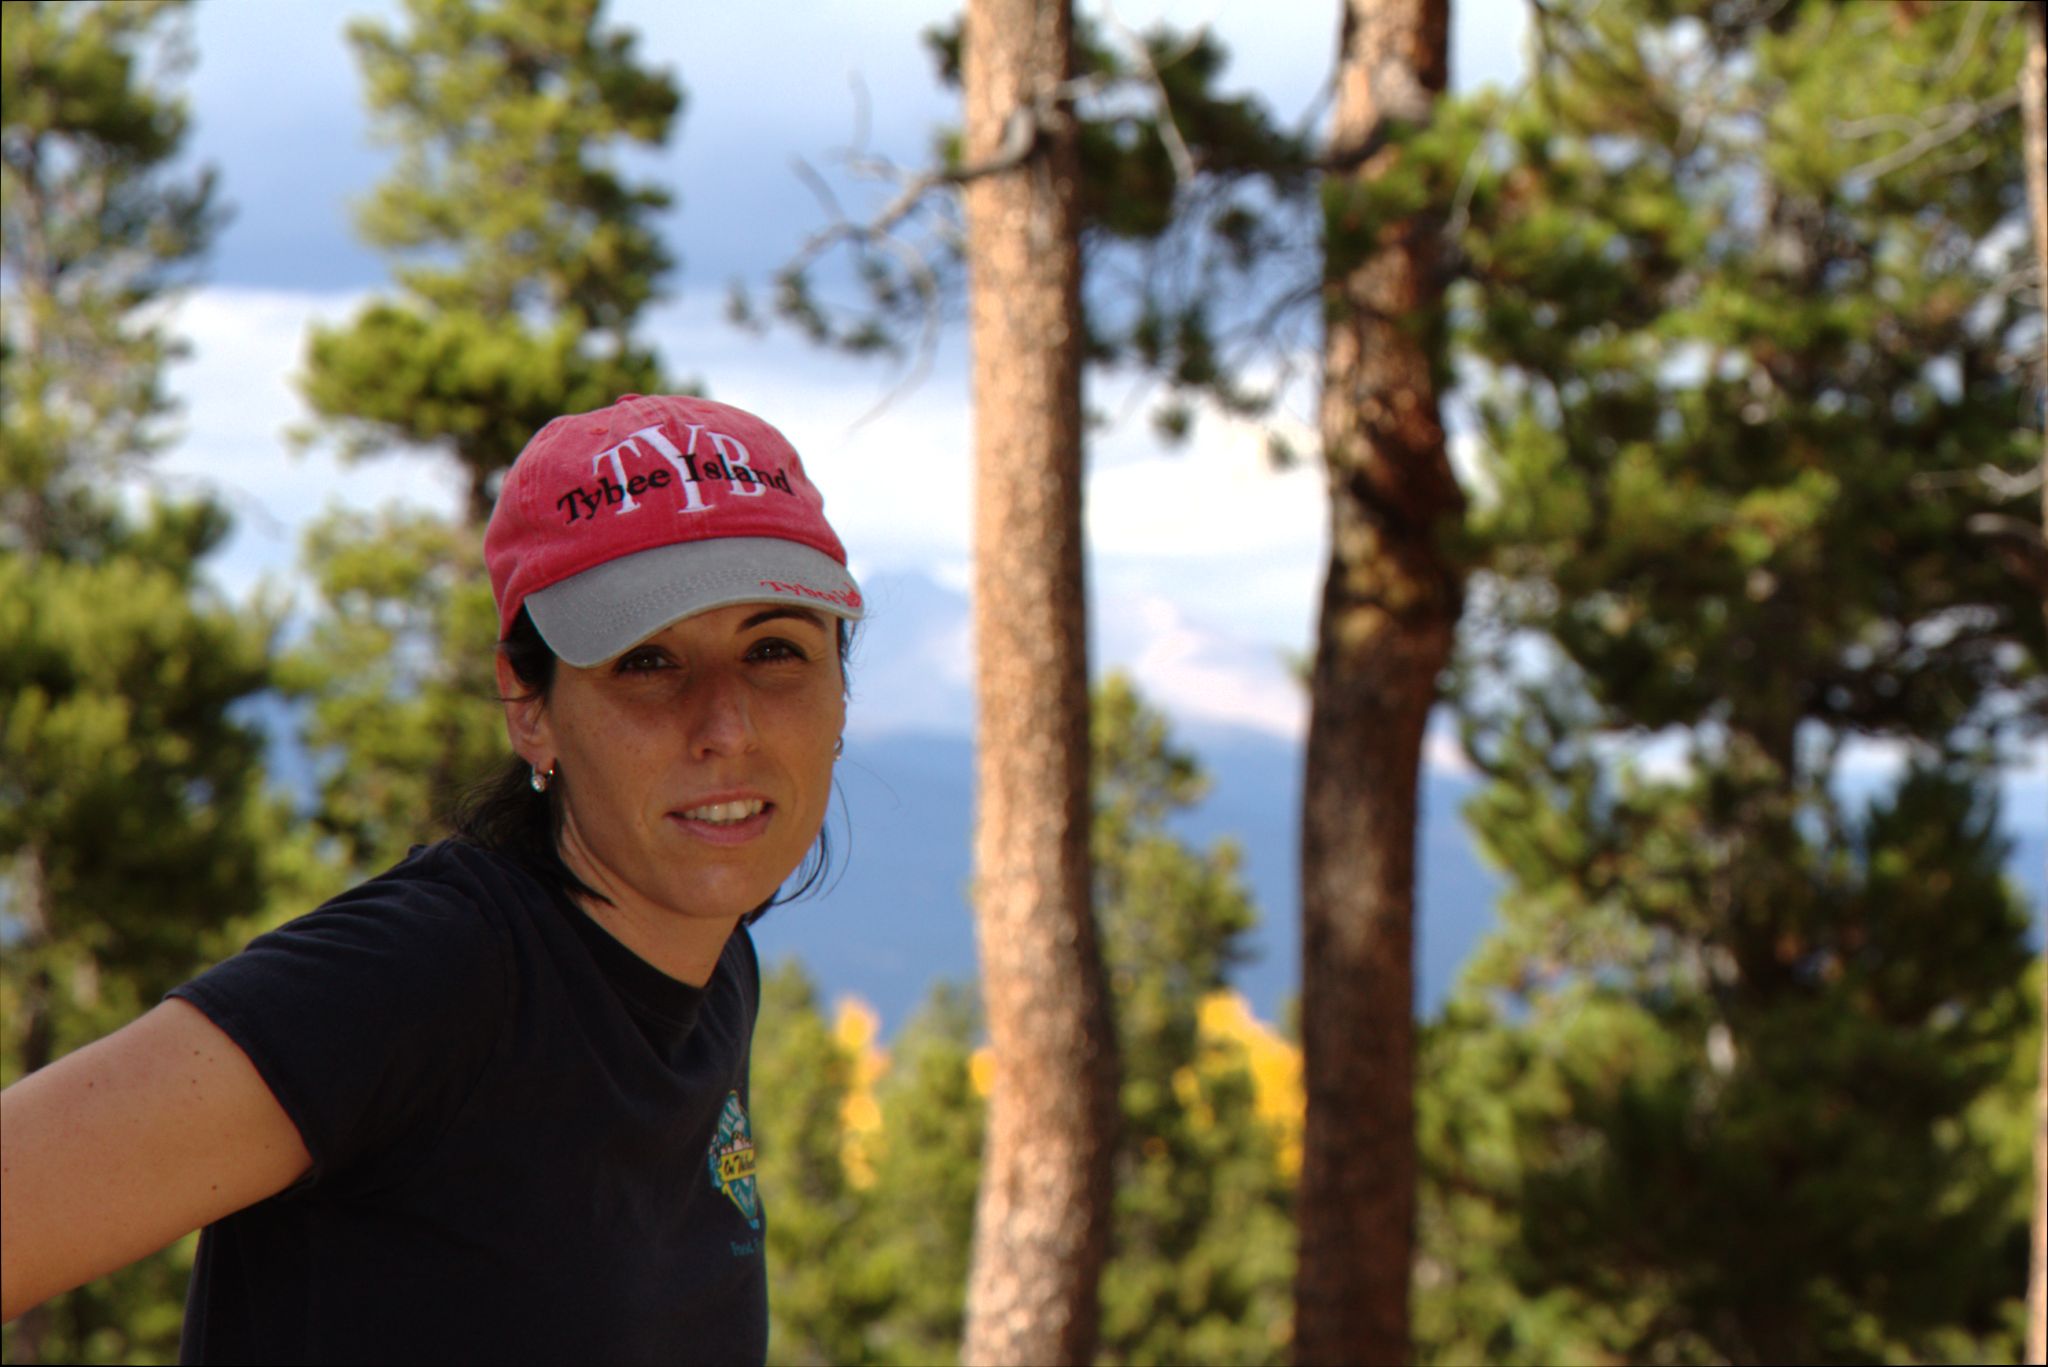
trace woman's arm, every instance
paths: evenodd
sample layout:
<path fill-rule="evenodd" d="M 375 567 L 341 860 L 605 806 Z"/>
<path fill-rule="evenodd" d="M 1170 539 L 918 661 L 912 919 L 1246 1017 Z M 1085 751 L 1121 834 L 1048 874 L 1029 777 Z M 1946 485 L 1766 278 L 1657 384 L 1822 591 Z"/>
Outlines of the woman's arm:
<path fill-rule="evenodd" d="M 48 1298 L 144 1257 L 183 1235 L 282 1190 L 309 1169 L 311 1158 L 293 1123 L 242 1051 L 197 1008 L 172 998 L 121 1030 L 40 1070 L 0 1093 L 0 1320 L 9 1320 Z"/>

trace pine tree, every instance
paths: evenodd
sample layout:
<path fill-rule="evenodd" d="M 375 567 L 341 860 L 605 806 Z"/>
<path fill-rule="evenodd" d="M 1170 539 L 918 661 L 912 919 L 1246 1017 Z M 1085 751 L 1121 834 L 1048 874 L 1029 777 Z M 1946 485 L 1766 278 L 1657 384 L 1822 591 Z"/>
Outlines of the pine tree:
<path fill-rule="evenodd" d="M 877 1307 L 856 1288 L 872 1281 L 862 1231 L 870 1209 L 845 1164 L 844 1115 L 855 1061 L 838 1041 L 817 1000 L 815 984 L 793 959 L 765 975 L 749 1077 L 766 1227 L 765 1255 L 771 1278 L 769 1361 L 788 1364 L 849 1363 L 869 1360 L 863 1337 Z"/>
<path fill-rule="evenodd" d="M 1995 1355 L 2014 1351 L 2026 1236 L 2011 1199 L 2021 1173 L 1998 1169 L 1968 1117 L 2005 1072 L 2026 1023 L 2024 914 L 2001 869 L 1990 764 L 2010 735 L 2037 727 L 2048 693 L 2041 605 L 1976 535 L 1984 520 L 2025 516 L 2018 476 L 2036 463 L 2019 281 L 2020 139 L 2012 84 L 2022 42 L 2016 10 L 1992 7 L 1678 6 L 1545 6 L 1533 97 L 1489 112 L 1495 132 L 1470 168 L 1464 267 L 1475 281 L 1453 308 L 1479 392 L 1490 495 L 1477 527 L 1493 575 L 1471 656 L 1499 683 L 1465 692 L 1468 744 L 1493 781 L 1470 815 L 1510 882 L 1503 920 L 1432 1043 L 1428 1353 L 1437 1357 L 1779 1360 Z M 1871 734 L 1897 741 L 1909 762 L 1886 791 L 1850 792 L 1843 747 Z M 1669 766 L 1621 759 L 1623 740 L 1658 735 Z"/>
<path fill-rule="evenodd" d="M 972 1068 L 980 1022 L 967 992 L 942 982 L 886 1053 L 859 1044 L 826 1018 L 809 975 L 792 960 L 767 975 L 753 1056 L 752 1081 L 767 1231 L 772 1363 L 931 1363 L 958 1357 L 987 1097 Z M 856 1125 L 852 1112 L 862 1099 L 875 1106 L 874 1123 Z M 857 1075 L 878 1065 L 880 1076 L 864 1099 Z M 863 1019 L 853 1002 L 841 1003 L 840 1022 Z"/>
<path fill-rule="evenodd" d="M 1254 1082 L 1241 1046 L 1203 1029 L 1204 1014 L 1242 958 L 1256 915 L 1238 875 L 1236 847 L 1224 842 L 1205 852 L 1192 851 L 1170 832 L 1167 822 L 1199 801 L 1208 787 L 1194 756 L 1171 743 L 1165 718 L 1145 704 L 1125 678 L 1114 673 L 1095 690 L 1093 722 L 1096 897 L 1124 1067 L 1112 1254 L 1103 1282 L 1102 1361 L 1247 1363 L 1283 1360 L 1290 1340 L 1291 1184 L 1281 1168 L 1275 1136 L 1257 1114 Z"/>
<path fill-rule="evenodd" d="M 1423 738 L 1463 605 L 1462 492 L 1449 464 L 1441 410 L 1445 198 L 1398 199 L 1415 182 L 1402 161 L 1423 151 L 1390 145 L 1324 182 L 1323 367 L 1318 430 L 1329 495 L 1329 549 L 1315 636 L 1302 810 L 1302 1036 L 1308 1103 L 1298 1210 L 1297 1360 L 1304 1363 L 1399 1363 L 1411 1357 L 1409 1305 L 1417 1174 L 1414 1131 L 1415 867 Z M 1449 0 L 1349 0 L 1341 28 L 1332 146 L 1363 149 L 1393 125 L 1427 130 L 1448 84 Z"/>
<path fill-rule="evenodd" d="M 89 553 L 106 531 L 105 487 L 136 470 L 165 441 L 163 371 L 179 344 L 147 307 L 187 280 L 221 219 L 211 172 L 176 178 L 168 172 L 186 133 L 186 107 L 170 88 L 190 60 L 175 24 L 180 7 L 148 0 L 132 4 L 9 4 L 5 10 L 5 393 L 8 439 L 1 453 L 7 547 L 21 552 Z"/>
<path fill-rule="evenodd" d="M 355 457 L 409 445 L 449 455 L 468 489 L 463 515 L 451 525 L 410 512 L 331 517 L 312 531 L 306 551 L 324 609 L 310 640 L 291 660 L 293 687 L 315 702 L 310 738 L 330 760 L 318 823 L 356 869 L 375 870 L 437 833 L 462 791 L 507 752 L 497 718 L 488 644 L 497 634 L 480 546 L 498 475 L 551 417 L 666 388 L 655 359 L 632 331 L 670 262 L 651 221 L 670 199 L 660 188 L 626 183 L 606 160 L 618 144 L 660 145 L 683 98 L 672 77 L 638 64 L 632 34 L 602 25 L 600 0 L 408 0 L 404 33 L 365 19 L 350 27 L 379 131 L 399 149 L 398 164 L 361 213 L 362 235 L 398 259 L 399 295 L 370 304 L 349 325 L 312 331 L 303 389 L 325 432 Z"/>
<path fill-rule="evenodd" d="M 163 368 L 179 347 L 162 309 L 190 277 L 220 217 L 210 175 L 177 170 L 187 116 L 174 84 L 187 61 L 178 6 L 10 3 L 4 9 L 0 285 L 5 301 L 0 375 L 0 853 L 5 912 L 0 914 L 0 1085 L 128 1022 L 234 942 L 237 923 L 263 912 L 299 850 L 264 784 L 261 739 L 240 709 L 271 684 L 271 612 L 230 606 L 205 582 L 204 561 L 229 532 L 225 512 L 208 501 L 169 502 L 148 493 L 148 459 L 169 437 Z M 9 1361 L 169 1361 L 175 1354 L 189 1244 L 31 1310 L 4 1331 Z"/>
<path fill-rule="evenodd" d="M 557 414 L 603 406 L 624 393 L 661 391 L 656 359 L 633 339 L 633 326 L 672 263 L 650 220 L 671 201 L 657 186 L 628 184 L 607 164 L 606 151 L 621 142 L 657 147 L 665 141 L 683 98 L 671 76 L 639 65 L 631 33 L 601 25 L 601 0 L 406 0 L 409 30 L 401 34 L 368 19 L 350 25 L 377 131 L 400 151 L 398 165 L 361 211 L 363 239 L 398 256 L 401 297 L 371 304 L 348 326 L 315 329 L 309 347 L 305 397 L 359 455 L 402 444 L 442 449 L 456 460 L 468 484 L 467 522 L 482 524 L 491 510 L 494 480 L 538 428 Z"/>
<path fill-rule="evenodd" d="M 985 1052 L 980 1070 L 975 1063 L 982 1021 L 970 988 L 942 982 L 933 987 L 923 1007 L 897 1034 L 890 1048 L 890 1067 L 876 1088 L 881 1120 L 864 1231 L 864 1252 L 876 1278 L 891 1291 L 890 1305 L 867 1332 L 872 1360 L 911 1367 L 957 1360 L 963 1335 L 975 1206 L 985 1133 L 988 1083 Z"/>
<path fill-rule="evenodd" d="M 1083 332 L 1076 208 L 1077 129 L 1064 85 L 1073 60 L 1070 0 L 970 0 L 962 45 L 965 156 L 992 168 L 965 188 L 975 419 L 976 832 L 974 901 L 983 990 L 995 1066 L 962 1356 L 976 1362 L 1086 1361 L 1095 1355 L 1100 1270 L 1107 1249 L 1117 1070 L 1106 987 L 1089 900 L 1087 680 L 1081 501 L 1081 379 Z"/>

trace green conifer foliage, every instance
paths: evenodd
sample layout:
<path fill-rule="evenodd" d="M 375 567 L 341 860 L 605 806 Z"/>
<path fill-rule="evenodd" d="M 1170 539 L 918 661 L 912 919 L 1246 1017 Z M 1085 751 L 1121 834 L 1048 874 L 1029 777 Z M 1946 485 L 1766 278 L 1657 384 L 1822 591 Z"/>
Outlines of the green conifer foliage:
<path fill-rule="evenodd" d="M 814 984 L 798 962 L 789 959 L 765 976 L 751 1066 L 751 1091 L 770 1274 L 770 1361 L 791 1364 L 866 1361 L 861 1335 L 866 1317 L 853 1297 L 863 1254 L 851 1232 L 860 1228 L 866 1204 L 852 1183 L 843 1160 L 843 1109 L 851 1085 L 853 1061 L 838 1042 L 819 1005 Z"/>
<path fill-rule="evenodd" d="M 400 294 L 371 304 L 348 325 L 313 330 L 302 390 L 327 432 L 354 456 L 410 444 L 449 456 L 467 491 L 464 513 L 453 525 L 415 512 L 332 516 L 309 533 L 305 556 L 322 600 L 314 632 L 290 662 L 293 688 L 315 701 L 309 739 L 327 759 L 318 824 L 353 868 L 370 872 L 401 856 L 412 843 L 437 837 L 459 794 L 506 754 L 489 646 L 498 633 L 480 548 L 497 478 L 538 428 L 557 415 L 600 407 L 629 392 L 662 392 L 668 384 L 632 331 L 669 261 L 655 233 L 654 214 L 669 202 L 665 190 L 624 181 L 607 159 L 621 146 L 662 144 L 683 99 L 670 75 L 638 64 L 632 34 L 603 25 L 599 0 L 408 0 L 402 33 L 365 19 L 350 27 L 380 132 L 398 149 L 398 165 L 362 210 L 361 233 L 396 258 Z"/>
<path fill-rule="evenodd" d="M 187 110 L 170 86 L 189 62 L 175 6 L 157 0 L 126 4 L 6 4 L 4 11 L 4 180 L 0 180 L 7 301 L 4 370 L 7 440 L 0 452 L 7 548 L 61 550 L 75 537 L 88 555 L 103 529 L 104 501 L 91 496 L 97 483 L 128 474 L 163 441 L 163 368 L 179 347 L 161 319 L 144 310 L 188 275 L 220 219 L 211 172 L 176 177 L 169 169 L 186 132 Z"/>
<path fill-rule="evenodd" d="M 1493 578 L 1477 605 L 1463 703 L 1469 748 L 1493 781 L 1469 815 L 1508 880 L 1503 922 L 1430 1039 L 1421 1124 L 1429 1168 L 1417 1336 L 1437 1359 L 1857 1360 L 2013 1353 L 2026 1232 L 2012 1200 L 2025 1175 L 1975 1121 L 2006 1075 L 2028 1018 L 2024 908 L 2002 878 L 1990 767 L 2003 739 L 2039 726 L 2048 678 L 2040 609 L 1980 530 L 2029 510 L 2015 477 L 2039 459 L 2027 365 L 2019 125 L 2012 92 L 2022 40 L 2014 7 L 1640 4 L 1543 6 L 1533 91 L 1485 112 L 1491 132 L 1466 171 L 1465 289 L 1455 319 L 1483 431 L 1486 478 L 1476 533 Z M 1899 741 L 1910 762 L 1888 792 L 1849 793 L 1842 746 L 1859 735 Z M 1669 765 L 1616 759 L 1654 736 Z"/>
<path fill-rule="evenodd" d="M 399 258 L 400 298 L 370 304 L 350 325 L 313 331 L 304 383 L 307 400 L 358 455 L 400 444 L 441 448 L 456 459 L 468 483 L 470 521 L 488 517 L 493 479 L 547 419 L 662 387 L 654 356 L 632 338 L 632 328 L 670 262 L 651 221 L 670 196 L 656 186 L 628 184 L 605 159 L 620 143 L 657 146 L 665 142 L 683 96 L 670 75 L 638 64 L 631 33 L 601 26 L 601 0 L 407 0 L 404 34 L 367 19 L 350 26 L 380 134 L 399 150 L 398 166 L 361 211 L 361 234 Z"/>
<path fill-rule="evenodd" d="M 876 1089 L 882 1124 L 874 1159 L 875 1180 L 866 1193 L 869 1242 L 863 1251 L 874 1277 L 892 1293 L 888 1310 L 868 1329 L 867 1342 L 873 1360 L 908 1367 L 956 1360 L 962 1338 L 974 1214 L 986 1117 L 986 1079 L 977 1086 L 975 1056 L 982 1023 L 971 989 L 941 981 L 918 1012 L 897 1034 L 889 1050 L 889 1068 Z"/>
<path fill-rule="evenodd" d="M 368 871 L 390 865 L 415 841 L 434 838 L 468 784 L 508 752 L 502 713 L 491 704 L 497 689 L 488 643 L 498 634 L 489 583 L 480 576 L 480 532 L 416 510 L 388 509 L 376 514 L 336 511 L 312 525 L 306 535 L 304 562 L 321 594 L 310 634 L 283 661 L 280 682 L 312 704 L 303 739 L 317 751 L 343 757 L 321 777 L 316 826 L 343 867 Z"/>
<path fill-rule="evenodd" d="M 942 982 L 880 1060 L 884 1070 L 869 1100 L 879 1107 L 880 1127 L 865 1139 L 859 1170 L 849 1164 L 850 1104 L 860 1093 L 855 1077 L 863 1063 L 826 1018 L 807 973 L 792 960 L 768 974 L 754 1048 L 752 1080 L 770 1273 L 771 1362 L 783 1364 L 871 1363 L 928 1364 L 958 1359 L 987 1095 L 972 1077 L 979 1017 L 966 992 Z"/>
<path fill-rule="evenodd" d="M 147 457 L 165 440 L 164 364 L 178 349 L 161 307 L 194 267 L 218 218 L 209 175 L 172 172 L 185 132 L 185 104 L 171 85 L 185 64 L 178 6 L 9 3 L 4 9 L 0 280 L 5 316 L 0 333 L 0 903 L 0 1085 L 126 1023 L 239 938 L 239 928 L 265 911 L 298 850 L 263 782 L 261 738 L 236 709 L 270 686 L 272 614 L 233 608 L 206 584 L 202 564 L 228 533 L 226 513 L 208 501 L 170 503 L 146 494 Z M 148 1362 L 174 1359 L 190 1242 L 25 1314 L 4 1331 L 8 1361 Z"/>
<path fill-rule="evenodd" d="M 1237 874 L 1238 852 L 1227 841 L 1204 853 L 1191 850 L 1168 830 L 1167 820 L 1200 800 L 1208 785 L 1193 756 L 1171 743 L 1165 717 L 1144 703 L 1127 678 L 1112 674 L 1096 690 L 1093 715 L 1096 897 L 1124 1064 L 1112 1259 L 1104 1275 L 1101 1355 L 1105 1361 L 1251 1363 L 1286 1359 L 1293 1263 L 1289 1187 L 1281 1172 L 1274 1137 L 1255 1116 L 1253 1081 L 1242 1058 L 1205 1046 L 1199 1026 L 1203 1001 L 1224 987 L 1257 915 Z"/>

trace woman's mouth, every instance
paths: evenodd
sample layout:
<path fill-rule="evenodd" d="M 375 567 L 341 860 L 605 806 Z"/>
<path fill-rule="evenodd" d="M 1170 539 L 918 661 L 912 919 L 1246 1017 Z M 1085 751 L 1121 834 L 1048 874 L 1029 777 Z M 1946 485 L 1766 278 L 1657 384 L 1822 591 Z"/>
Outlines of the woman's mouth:
<path fill-rule="evenodd" d="M 685 820 L 703 821 L 719 824 L 733 824 L 759 814 L 767 805 L 761 798 L 708 804 L 683 811 L 681 815 Z"/>
<path fill-rule="evenodd" d="M 671 818 L 689 835 L 712 844 L 727 845 L 743 844 L 762 834 L 771 823 L 776 805 L 764 799 L 751 798 L 705 803 L 669 813 Z"/>

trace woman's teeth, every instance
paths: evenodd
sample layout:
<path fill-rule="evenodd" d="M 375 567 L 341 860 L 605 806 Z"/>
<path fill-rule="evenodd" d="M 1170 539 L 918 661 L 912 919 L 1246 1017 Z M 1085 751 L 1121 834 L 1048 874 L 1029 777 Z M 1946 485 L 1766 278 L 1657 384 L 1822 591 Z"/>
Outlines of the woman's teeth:
<path fill-rule="evenodd" d="M 712 804 L 686 810 L 681 814 L 687 819 L 722 824 L 729 824 L 750 818 L 760 813 L 766 805 L 762 799 L 747 800 Z"/>

